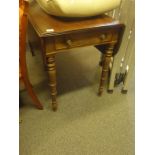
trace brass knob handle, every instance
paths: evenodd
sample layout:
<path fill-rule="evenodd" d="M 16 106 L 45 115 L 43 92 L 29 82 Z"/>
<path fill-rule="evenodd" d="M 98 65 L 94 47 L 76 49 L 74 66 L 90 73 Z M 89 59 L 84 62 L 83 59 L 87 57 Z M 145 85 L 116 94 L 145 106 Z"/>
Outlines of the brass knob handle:
<path fill-rule="evenodd" d="M 101 40 L 103 40 L 107 37 L 105 36 L 107 35 L 103 34 L 100 36 Z"/>
<path fill-rule="evenodd" d="M 72 46 L 72 41 L 71 40 L 67 40 L 67 44 L 68 46 Z"/>

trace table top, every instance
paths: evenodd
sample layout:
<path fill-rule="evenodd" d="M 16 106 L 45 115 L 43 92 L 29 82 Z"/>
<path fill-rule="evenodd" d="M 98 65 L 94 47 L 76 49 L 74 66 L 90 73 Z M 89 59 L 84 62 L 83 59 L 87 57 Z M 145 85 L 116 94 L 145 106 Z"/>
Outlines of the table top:
<path fill-rule="evenodd" d="M 61 18 L 49 15 L 50 14 L 45 13 L 35 1 L 32 1 L 30 4 L 29 8 L 29 12 L 28 16 L 29 20 L 40 37 L 44 37 L 62 34 L 67 33 L 74 31 L 78 31 L 88 29 L 103 27 L 105 28 L 106 27 L 117 26 L 120 24 L 119 21 L 114 20 L 110 17 L 106 15 L 102 15 L 94 17 L 86 18 L 65 18 Z"/>

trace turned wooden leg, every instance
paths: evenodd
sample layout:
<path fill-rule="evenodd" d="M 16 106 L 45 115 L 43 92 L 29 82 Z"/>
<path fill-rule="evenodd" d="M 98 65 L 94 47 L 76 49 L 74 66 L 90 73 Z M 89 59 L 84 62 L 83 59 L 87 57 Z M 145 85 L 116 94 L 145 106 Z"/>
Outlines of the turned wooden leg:
<path fill-rule="evenodd" d="M 46 61 L 47 63 L 47 69 L 49 76 L 49 85 L 51 89 L 52 103 L 52 107 L 53 111 L 56 111 L 57 109 L 57 104 L 56 97 L 57 93 L 56 86 L 56 69 L 55 60 L 55 56 L 53 55 L 54 56 L 47 57 Z"/>
<path fill-rule="evenodd" d="M 103 61 L 102 62 L 102 70 L 100 82 L 98 95 L 100 95 L 101 97 L 103 90 L 104 86 L 104 82 L 107 80 L 108 76 L 109 69 L 109 65 L 111 61 L 111 58 L 113 53 L 114 45 L 112 44 L 110 45 L 108 45 L 110 46 L 106 49 L 104 57 L 101 57 L 105 60 Z"/>
<path fill-rule="evenodd" d="M 106 55 L 102 53 L 100 57 L 99 66 L 103 67 L 102 66 L 103 62 L 104 62 L 105 56 Z"/>

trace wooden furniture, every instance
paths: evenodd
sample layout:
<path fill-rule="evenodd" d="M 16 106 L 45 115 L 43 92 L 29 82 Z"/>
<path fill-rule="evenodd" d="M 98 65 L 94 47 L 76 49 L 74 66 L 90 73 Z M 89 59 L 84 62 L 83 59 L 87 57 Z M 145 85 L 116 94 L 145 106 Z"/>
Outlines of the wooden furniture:
<path fill-rule="evenodd" d="M 32 99 L 35 106 L 39 109 L 43 109 L 43 108 L 42 104 L 41 104 L 32 88 L 32 86 L 29 80 L 28 75 L 26 64 L 26 33 L 27 23 L 27 19 L 28 5 L 29 5 L 27 1 L 21 0 L 19 2 L 19 63 L 20 67 L 19 65 L 20 74 L 19 72 L 20 80 L 22 80 L 23 81 L 28 92 Z"/>
<path fill-rule="evenodd" d="M 57 102 L 56 97 L 57 93 L 56 84 L 56 72 L 55 55 L 63 51 L 63 50 L 91 45 L 95 46 L 98 49 L 104 54 L 102 65 L 102 70 L 100 83 L 99 90 L 99 95 L 101 95 L 103 91 L 103 87 L 104 83 L 108 76 L 108 70 L 110 61 L 112 56 L 117 53 L 120 44 L 124 29 L 124 25 L 119 23 L 118 21 L 115 21 L 111 18 L 105 15 L 88 18 L 68 19 L 51 16 L 45 13 L 39 6 L 36 2 L 32 2 L 30 6 L 28 18 L 30 23 L 31 30 L 29 34 L 29 41 L 31 41 L 32 34 L 36 34 L 39 39 L 41 46 L 43 58 L 44 63 L 47 68 L 48 73 L 49 77 L 49 85 L 51 89 L 52 107 L 54 111 L 57 109 Z"/>

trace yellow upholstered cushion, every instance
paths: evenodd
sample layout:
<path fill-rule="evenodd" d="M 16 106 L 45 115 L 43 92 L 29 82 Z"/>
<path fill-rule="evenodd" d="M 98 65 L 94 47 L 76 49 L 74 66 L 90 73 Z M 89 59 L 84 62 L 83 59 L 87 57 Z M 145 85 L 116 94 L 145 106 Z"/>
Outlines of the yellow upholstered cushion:
<path fill-rule="evenodd" d="M 111 10 L 119 6 L 121 0 L 36 0 L 42 9 L 45 11 L 49 14 L 57 16 L 70 17 L 85 17 L 98 15 L 110 10 Z"/>

